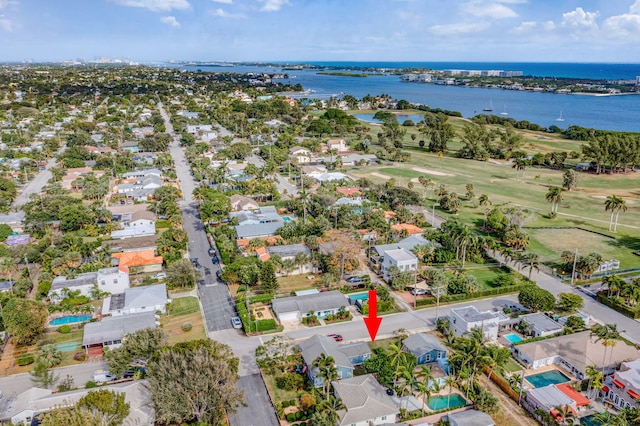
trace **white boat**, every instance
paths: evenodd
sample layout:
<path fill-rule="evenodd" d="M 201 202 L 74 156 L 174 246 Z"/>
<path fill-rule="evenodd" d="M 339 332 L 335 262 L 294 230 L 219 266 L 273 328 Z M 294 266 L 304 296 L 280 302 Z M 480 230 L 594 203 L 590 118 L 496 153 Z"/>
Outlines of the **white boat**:
<path fill-rule="evenodd" d="M 506 110 L 506 105 L 505 103 L 503 112 L 501 112 L 501 115 L 505 116 L 509 115 L 508 114 Z"/>
<path fill-rule="evenodd" d="M 565 120 L 562 116 L 562 111 L 561 109 L 559 117 L 556 120 L 556 121 L 561 122 L 565 121 Z"/>

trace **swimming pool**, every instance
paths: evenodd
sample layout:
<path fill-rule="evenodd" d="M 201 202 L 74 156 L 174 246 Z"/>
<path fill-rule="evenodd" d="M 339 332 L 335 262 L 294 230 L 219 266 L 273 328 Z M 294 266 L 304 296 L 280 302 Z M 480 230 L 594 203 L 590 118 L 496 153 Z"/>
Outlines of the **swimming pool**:
<path fill-rule="evenodd" d="M 428 405 L 430 409 L 435 411 L 440 410 L 447 408 L 453 408 L 458 407 L 465 406 L 467 402 L 466 402 L 465 398 L 458 394 L 451 394 L 442 396 L 438 395 L 430 398 L 427 405 Z"/>
<path fill-rule="evenodd" d="M 523 339 L 518 335 L 514 333 L 512 333 L 510 334 L 504 335 L 503 337 L 512 343 L 517 343 L 522 341 Z"/>
<path fill-rule="evenodd" d="M 287 216 L 284 216 L 283 219 L 284 222 L 288 222 L 291 221 L 291 218 Z"/>
<path fill-rule="evenodd" d="M 349 295 L 349 299 L 354 300 L 368 300 L 369 297 L 368 292 L 364 292 L 366 293 L 360 293 Z"/>
<path fill-rule="evenodd" d="M 591 426 L 603 426 L 601 422 L 597 421 L 595 418 L 596 415 L 593 414 L 582 418 L 580 420 L 580 425 Z"/>
<path fill-rule="evenodd" d="M 557 370 L 552 370 L 547 372 L 526 376 L 525 375 L 526 380 L 533 386 L 536 388 L 544 387 L 553 384 L 559 384 L 569 382 L 570 378 L 565 375 L 561 372 Z"/>
<path fill-rule="evenodd" d="M 92 319 L 92 315 L 88 314 L 83 315 L 73 315 L 60 317 L 50 321 L 50 325 L 63 325 L 89 321 Z"/>

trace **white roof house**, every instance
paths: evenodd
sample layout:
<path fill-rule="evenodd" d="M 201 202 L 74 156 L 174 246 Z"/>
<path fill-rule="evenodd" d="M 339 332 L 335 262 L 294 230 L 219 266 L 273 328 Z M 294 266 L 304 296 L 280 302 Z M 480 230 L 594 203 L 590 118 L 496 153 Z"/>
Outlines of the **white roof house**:
<path fill-rule="evenodd" d="M 67 392 L 55 393 L 48 389 L 32 388 L 18 395 L 10 413 L 11 422 L 17 424 L 24 422 L 30 424 L 34 416 L 40 413 L 44 413 L 60 407 L 72 407 L 83 397 L 95 390 L 89 389 L 79 389 Z M 124 394 L 125 400 L 130 406 L 130 412 L 121 425 L 127 426 L 140 425 L 153 425 L 155 421 L 155 413 L 152 404 L 149 391 L 144 380 L 109 385 L 101 388 Z"/>
<path fill-rule="evenodd" d="M 544 337 L 556 334 L 558 334 L 563 331 L 563 326 L 557 322 L 545 315 L 541 313 L 536 312 L 536 313 L 527 314 L 520 317 L 521 321 L 525 321 L 526 323 L 531 325 L 533 332 L 533 337 Z"/>
<path fill-rule="evenodd" d="M 116 230 L 111 232 L 111 239 L 122 239 L 142 237 L 153 235 L 156 233 L 155 225 L 143 224 L 138 224 L 134 226 L 128 226 L 121 230 Z"/>
<path fill-rule="evenodd" d="M 84 327 L 83 344 L 83 348 L 88 349 L 95 346 L 104 347 L 117 347 L 121 345 L 123 338 L 127 335 L 137 331 L 156 327 L 155 312 L 144 312 L 123 316 L 104 317 L 100 322 L 87 323 Z"/>
<path fill-rule="evenodd" d="M 418 258 L 410 251 L 404 248 L 398 248 L 400 249 L 389 250 L 385 251 L 381 267 L 381 270 L 383 274 L 383 278 L 387 281 L 391 280 L 392 277 L 389 271 L 393 266 L 397 267 L 401 272 L 412 271 L 416 271 L 418 267 Z"/>
<path fill-rule="evenodd" d="M 488 414 L 478 410 L 472 409 L 464 411 L 448 414 L 448 417 L 450 426 L 495 426 L 494 420 Z"/>
<path fill-rule="evenodd" d="M 399 412 L 399 408 L 390 396 L 386 394 L 386 389 L 379 383 L 372 374 L 364 375 L 338 381 L 332 382 L 336 397 L 341 399 L 346 408 L 337 412 L 340 418 L 339 425 L 349 425 L 364 426 L 390 424 L 396 423 Z"/>
<path fill-rule="evenodd" d="M 614 404 L 620 408 L 636 406 L 637 401 L 640 396 L 640 359 L 635 360 L 622 363 L 619 371 L 615 372 L 613 378 L 609 379 L 605 382 L 606 386 L 602 388 L 603 394 Z"/>
<path fill-rule="evenodd" d="M 485 338 L 492 341 L 497 340 L 498 335 L 499 323 L 503 321 L 508 321 L 508 318 L 501 312 L 487 311 L 481 312 L 474 306 L 467 306 L 465 307 L 451 309 L 451 316 L 450 323 L 456 336 L 461 336 L 471 331 L 475 328 L 481 329 Z"/>
<path fill-rule="evenodd" d="M 51 301 L 54 302 L 60 301 L 64 297 L 63 293 L 65 288 L 71 291 L 80 291 L 80 294 L 87 297 L 91 297 L 93 287 L 96 285 L 98 273 L 96 272 L 90 272 L 88 273 L 83 273 L 78 275 L 74 278 L 69 279 L 65 276 L 59 276 L 53 279 L 51 287 L 48 295 Z"/>
<path fill-rule="evenodd" d="M 307 316 L 310 312 L 319 317 L 325 317 L 330 314 L 334 314 L 342 307 L 348 307 L 349 303 L 344 294 L 336 290 L 312 294 L 275 299 L 272 302 L 272 308 L 278 317 L 280 321 L 297 320 Z"/>
<path fill-rule="evenodd" d="M 536 388 L 528 390 L 526 396 L 527 401 L 531 403 L 535 408 L 539 408 L 548 412 L 558 406 L 568 405 L 575 410 L 577 410 L 576 402 L 554 385 L 549 385 L 544 387 Z"/>
<path fill-rule="evenodd" d="M 102 309 L 103 314 L 110 314 L 114 316 L 127 315 L 143 312 L 166 312 L 166 304 L 170 302 L 167 296 L 166 284 L 153 285 L 129 288 L 125 289 L 123 293 L 113 294 L 109 297 L 105 298 Z"/>

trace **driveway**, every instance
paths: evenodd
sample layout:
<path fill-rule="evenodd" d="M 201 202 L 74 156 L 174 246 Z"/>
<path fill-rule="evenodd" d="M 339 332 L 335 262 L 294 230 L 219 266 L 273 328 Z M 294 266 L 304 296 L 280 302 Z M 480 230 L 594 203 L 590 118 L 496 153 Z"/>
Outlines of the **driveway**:
<path fill-rule="evenodd" d="M 279 422 L 276 416 L 265 385 L 260 374 L 258 374 L 241 377 L 237 385 L 238 389 L 245 392 L 245 397 L 246 407 L 240 407 L 236 414 L 229 417 L 230 426 L 279 426 Z"/>

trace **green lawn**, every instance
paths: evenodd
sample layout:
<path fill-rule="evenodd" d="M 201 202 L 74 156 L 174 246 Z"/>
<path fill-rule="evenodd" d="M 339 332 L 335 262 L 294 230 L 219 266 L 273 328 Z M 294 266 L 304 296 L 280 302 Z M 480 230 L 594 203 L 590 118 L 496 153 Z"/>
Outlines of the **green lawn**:
<path fill-rule="evenodd" d="M 386 167 L 388 168 L 382 168 L 377 172 L 384 174 L 396 177 L 401 177 L 409 179 L 416 178 L 424 175 L 425 174 L 409 169 L 396 168 L 392 168 Z"/>
<path fill-rule="evenodd" d="M 465 263 L 465 270 L 469 272 L 469 274 L 475 277 L 478 281 L 481 286 L 480 290 L 494 288 L 493 283 L 499 276 L 510 273 L 504 269 L 480 264 L 470 263 Z"/>
<path fill-rule="evenodd" d="M 522 371 L 523 367 L 510 357 L 505 364 L 504 366 L 504 370 L 511 373 L 515 372 L 519 372 Z"/>
<path fill-rule="evenodd" d="M 197 312 L 201 309 L 197 298 L 193 296 L 189 296 L 185 297 L 174 299 L 171 303 L 168 311 L 169 315 L 174 316 L 185 315 Z"/>
<path fill-rule="evenodd" d="M 263 374 L 267 388 L 269 389 L 269 392 L 274 400 L 274 404 L 280 402 L 297 399 L 300 394 L 305 393 L 302 391 L 289 391 L 282 389 L 278 388 L 276 384 L 276 376 L 274 375 Z"/>

